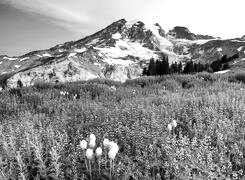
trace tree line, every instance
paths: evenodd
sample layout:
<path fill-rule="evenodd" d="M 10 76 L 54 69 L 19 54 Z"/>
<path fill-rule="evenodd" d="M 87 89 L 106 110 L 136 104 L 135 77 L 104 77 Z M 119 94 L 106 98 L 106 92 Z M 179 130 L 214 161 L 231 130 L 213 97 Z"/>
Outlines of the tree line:
<path fill-rule="evenodd" d="M 177 73 L 181 73 L 188 74 L 206 71 L 209 72 L 215 72 L 223 70 L 226 70 L 230 68 L 229 63 L 229 62 L 239 58 L 239 54 L 232 55 L 234 56 L 229 57 L 226 55 L 222 56 L 221 58 L 216 60 L 211 63 L 205 63 L 207 64 L 199 63 L 201 62 L 196 63 L 191 60 L 187 62 L 183 69 L 183 65 L 182 62 L 175 62 L 170 65 L 169 63 L 168 56 L 164 55 L 162 55 L 160 59 L 156 60 L 152 58 L 149 63 L 148 66 L 143 69 L 143 75 L 150 76 L 159 75 L 163 75 Z"/>

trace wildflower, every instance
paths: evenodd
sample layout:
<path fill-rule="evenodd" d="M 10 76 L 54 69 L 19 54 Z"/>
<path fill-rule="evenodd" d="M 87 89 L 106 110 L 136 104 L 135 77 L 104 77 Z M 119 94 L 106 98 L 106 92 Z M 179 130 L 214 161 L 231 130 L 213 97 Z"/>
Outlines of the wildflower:
<path fill-rule="evenodd" d="M 98 158 L 101 157 L 102 153 L 102 148 L 98 147 L 95 152 L 97 158 L 98 156 Z"/>
<path fill-rule="evenodd" d="M 92 140 L 96 141 L 94 140 L 96 140 L 96 136 L 94 134 L 90 134 L 90 135 L 89 139 Z"/>
<path fill-rule="evenodd" d="M 92 160 L 93 156 L 93 150 L 91 149 L 87 149 L 86 151 L 86 155 L 87 159 Z"/>
<path fill-rule="evenodd" d="M 117 144 L 112 141 L 110 141 L 109 144 L 109 148 L 110 150 L 114 148 L 116 145 L 114 144 Z"/>
<path fill-rule="evenodd" d="M 85 150 L 87 147 L 87 142 L 84 140 L 83 139 L 80 143 L 80 146 L 82 150 Z"/>
<path fill-rule="evenodd" d="M 175 128 L 177 127 L 177 124 L 176 120 L 173 120 L 172 123 L 172 127 Z"/>
<path fill-rule="evenodd" d="M 117 143 L 116 143 L 112 141 L 111 143 L 110 141 L 110 150 L 113 149 L 117 152 L 116 153 L 119 151 L 119 147 L 118 147 Z"/>
<path fill-rule="evenodd" d="M 115 149 L 111 149 L 108 153 L 109 158 L 112 160 L 116 159 L 115 158 L 117 153 Z"/>
<path fill-rule="evenodd" d="M 110 89 L 112 91 L 116 91 L 116 87 L 115 86 L 111 86 Z"/>
<path fill-rule="evenodd" d="M 105 138 L 103 142 L 104 147 L 107 147 L 105 148 L 109 147 L 110 141 L 109 140 Z"/>
<path fill-rule="evenodd" d="M 99 171 L 99 176 L 100 174 L 100 158 L 102 155 L 102 148 L 98 147 L 95 152 L 97 159 L 98 157 Z"/>
<path fill-rule="evenodd" d="M 172 125 L 170 124 L 168 124 L 167 129 L 170 131 L 172 131 Z"/>
<path fill-rule="evenodd" d="M 92 148 L 94 148 L 96 144 L 94 139 L 91 139 L 89 143 L 89 146 Z"/>

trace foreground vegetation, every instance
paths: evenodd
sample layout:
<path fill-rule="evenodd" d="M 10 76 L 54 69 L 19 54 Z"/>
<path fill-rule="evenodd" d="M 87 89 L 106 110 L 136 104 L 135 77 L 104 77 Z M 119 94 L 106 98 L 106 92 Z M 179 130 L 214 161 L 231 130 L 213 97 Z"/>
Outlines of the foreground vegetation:
<path fill-rule="evenodd" d="M 59 179 L 64 180 L 87 179 L 127 179 L 131 180 L 168 179 L 180 180 L 195 179 L 225 180 L 232 179 L 245 179 L 245 95 L 244 74 L 222 76 L 200 73 L 195 75 L 179 75 L 156 77 L 144 77 L 140 79 L 127 81 L 123 84 L 110 81 L 101 80 L 55 85 L 39 83 L 29 88 L 14 89 L 1 92 L 0 97 L 0 179 L 10 180 L 19 179 Z M 103 150 L 99 173 L 97 160 L 91 158 L 91 171 L 88 172 L 83 152 L 80 146 L 80 142 L 88 137 L 91 133 L 95 133 L 97 146 L 103 147 L 102 141 L 107 138 L 117 143 L 120 148 L 114 161 L 112 174 L 110 167 L 110 161 Z M 174 119 L 177 123 L 177 127 L 170 132 L 167 127 Z"/>

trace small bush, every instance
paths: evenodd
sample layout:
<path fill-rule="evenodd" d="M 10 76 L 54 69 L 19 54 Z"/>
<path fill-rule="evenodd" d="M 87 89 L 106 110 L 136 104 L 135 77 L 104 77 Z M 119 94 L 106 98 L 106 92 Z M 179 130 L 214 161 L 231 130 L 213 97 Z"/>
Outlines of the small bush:
<path fill-rule="evenodd" d="M 240 82 L 245 83 L 245 73 L 237 73 L 239 74 L 235 74 L 235 79 Z"/>
<path fill-rule="evenodd" d="M 172 91 L 176 91 L 179 90 L 180 86 L 174 79 L 170 79 L 165 81 L 161 84 L 165 87 L 166 90 Z"/>

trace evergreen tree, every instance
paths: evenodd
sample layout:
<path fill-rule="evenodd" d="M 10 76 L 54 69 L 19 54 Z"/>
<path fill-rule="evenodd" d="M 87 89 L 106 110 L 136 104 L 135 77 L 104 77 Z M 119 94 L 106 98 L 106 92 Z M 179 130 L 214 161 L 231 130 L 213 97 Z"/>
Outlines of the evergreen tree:
<path fill-rule="evenodd" d="M 177 73 L 178 71 L 178 73 L 182 73 L 182 69 L 183 65 L 182 67 L 182 62 L 179 62 L 178 67 Z"/>

